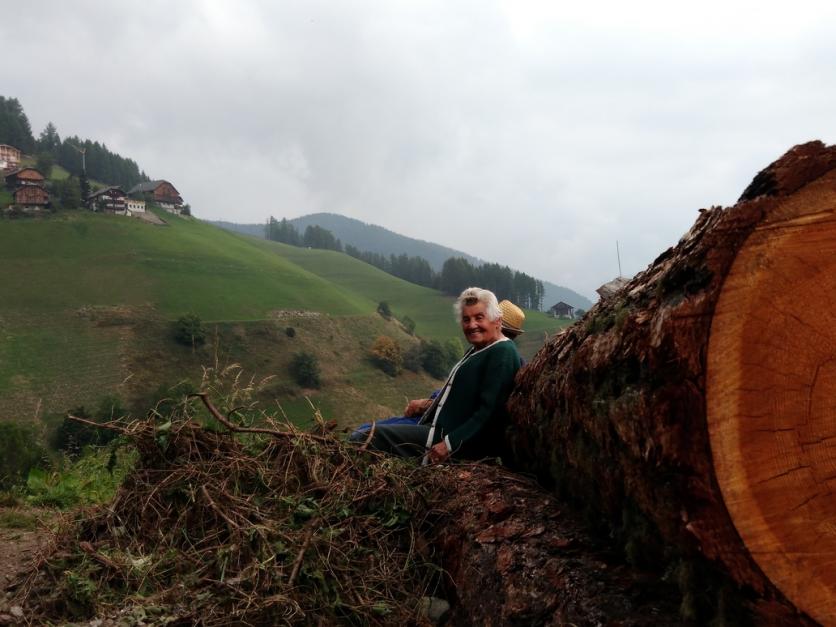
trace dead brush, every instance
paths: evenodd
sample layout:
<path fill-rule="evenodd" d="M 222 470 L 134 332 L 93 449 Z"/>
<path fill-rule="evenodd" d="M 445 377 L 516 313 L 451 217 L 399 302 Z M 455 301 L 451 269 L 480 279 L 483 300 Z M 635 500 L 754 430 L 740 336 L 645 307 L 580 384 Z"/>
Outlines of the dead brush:
<path fill-rule="evenodd" d="M 421 529 L 428 512 L 427 502 L 435 482 L 431 474 L 409 462 L 363 453 L 330 434 L 307 433 L 262 415 L 262 427 L 240 426 L 234 418 L 241 410 L 228 408 L 223 416 L 204 393 L 183 399 L 167 416 L 152 412 L 147 419 L 105 426 L 119 431 L 138 454 L 136 465 L 109 505 L 83 512 L 62 530 L 37 570 L 18 587 L 17 598 L 37 620 L 60 622 L 129 613 L 141 607 L 143 616 L 156 616 L 154 624 L 243 625 L 305 624 L 421 624 L 415 607 L 439 576 Z M 223 397 L 247 403 L 239 381 L 233 387 L 236 394 Z"/>

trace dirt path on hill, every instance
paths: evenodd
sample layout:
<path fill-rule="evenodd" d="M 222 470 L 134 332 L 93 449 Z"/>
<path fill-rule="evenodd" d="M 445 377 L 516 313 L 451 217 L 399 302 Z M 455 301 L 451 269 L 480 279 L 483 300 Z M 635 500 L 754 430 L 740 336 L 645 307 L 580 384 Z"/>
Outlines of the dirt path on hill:
<path fill-rule="evenodd" d="M 50 533 L 46 527 L 53 515 L 50 511 L 21 507 L 0 507 L 0 625 L 9 625 L 26 624 L 20 609 L 11 603 L 9 587 L 19 574 L 30 568 L 39 551 L 49 539 Z"/>

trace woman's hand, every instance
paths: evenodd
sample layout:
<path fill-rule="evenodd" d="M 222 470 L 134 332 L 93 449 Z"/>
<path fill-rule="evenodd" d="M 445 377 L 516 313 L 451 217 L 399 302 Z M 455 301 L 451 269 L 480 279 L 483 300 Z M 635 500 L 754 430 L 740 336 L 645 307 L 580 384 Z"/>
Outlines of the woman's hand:
<path fill-rule="evenodd" d="M 450 456 L 445 442 L 441 441 L 430 448 L 428 452 L 428 456 L 429 462 L 434 464 L 443 462 Z"/>
<path fill-rule="evenodd" d="M 417 399 L 409 401 L 404 411 L 404 415 L 408 417 L 413 417 L 422 415 L 433 402 L 429 399 Z"/>

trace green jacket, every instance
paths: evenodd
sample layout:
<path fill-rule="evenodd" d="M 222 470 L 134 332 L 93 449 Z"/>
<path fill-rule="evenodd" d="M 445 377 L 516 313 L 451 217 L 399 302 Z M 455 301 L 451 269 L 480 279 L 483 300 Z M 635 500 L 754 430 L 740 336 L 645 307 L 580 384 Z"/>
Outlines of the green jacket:
<path fill-rule="evenodd" d="M 502 443 L 490 441 L 501 437 L 508 420 L 506 403 L 512 389 L 516 373 L 520 367 L 520 356 L 513 341 L 503 339 L 470 354 L 458 368 L 436 420 L 436 426 L 453 454 L 462 451 L 471 455 L 487 454 Z"/>

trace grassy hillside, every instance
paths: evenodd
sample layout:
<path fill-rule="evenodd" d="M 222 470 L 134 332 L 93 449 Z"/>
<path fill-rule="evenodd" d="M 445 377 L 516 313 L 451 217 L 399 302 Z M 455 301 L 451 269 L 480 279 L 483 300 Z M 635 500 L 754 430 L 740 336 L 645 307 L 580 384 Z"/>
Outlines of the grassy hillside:
<path fill-rule="evenodd" d="M 247 241 L 260 248 L 274 251 L 308 271 L 356 294 L 361 294 L 373 302 L 388 301 L 396 317 L 407 315 L 416 321 L 416 334 L 429 339 L 445 340 L 454 337 L 461 337 L 456 325 L 452 308 L 453 299 L 442 295 L 438 292 L 403 281 L 376 268 L 346 255 L 332 251 L 306 249 L 258 239 L 245 237 Z M 569 320 L 556 320 L 541 312 L 526 311 L 525 333 L 516 341 L 521 352 L 529 359 L 548 336 L 569 325 Z"/>
<path fill-rule="evenodd" d="M 390 335 L 405 348 L 418 340 L 407 335 L 396 321 L 384 321 L 376 312 L 379 301 L 388 301 L 395 315 L 413 318 L 418 335 L 441 340 L 460 336 L 452 316 L 451 299 L 393 277 L 355 259 L 333 252 L 295 248 L 226 232 L 207 224 L 162 213 L 166 227 L 127 218 L 81 212 L 65 212 L 46 218 L 0 222 L 0 256 L 4 277 L 0 285 L 0 419 L 29 420 L 80 405 L 95 406 L 105 395 L 116 394 L 128 405 L 141 408 L 153 395 L 183 381 L 199 386 L 204 365 L 240 363 L 247 376 L 272 377 L 258 397 L 267 403 L 279 402 L 290 417 L 299 421 L 312 415 L 307 396 L 329 417 L 348 425 L 369 417 L 399 412 L 407 398 L 423 395 L 438 384 L 426 375 L 407 372 L 393 379 L 381 372 L 367 358 L 369 347 L 378 335 Z M 321 362 L 324 383 L 320 390 L 303 390 L 293 381 L 288 369 L 293 355 L 301 350 L 315 354 Z M 174 343 L 171 322 L 188 311 L 200 316 L 209 330 L 209 343 L 195 349 Z M 556 322 L 531 312 L 522 351 L 531 353 Z"/>
<path fill-rule="evenodd" d="M 67 212 L 48 220 L 23 220 L 4 223 L 0 235 L 0 257 L 6 276 L 1 289 L 7 298 L 0 299 L 0 315 L 17 311 L 36 316 L 88 306 L 120 305 L 137 306 L 150 304 L 164 316 L 171 318 L 191 310 L 208 320 L 243 320 L 264 319 L 274 309 L 304 309 L 340 315 L 370 313 L 375 307 L 354 294 L 339 291 L 332 285 L 286 260 L 212 227 L 166 214 L 169 226 L 155 226 L 118 216 L 95 215 L 87 212 Z"/>
<path fill-rule="evenodd" d="M 68 179 L 70 175 L 68 171 L 61 166 L 56 164 L 57 165 L 53 165 L 51 173 L 49 178 L 52 180 L 63 180 Z"/>
<path fill-rule="evenodd" d="M 481 265 L 484 261 L 466 253 L 437 244 L 397 234 L 382 227 L 337 214 L 327 213 L 308 214 L 288 221 L 302 234 L 308 226 L 317 225 L 330 231 L 345 245 L 352 245 L 363 251 L 374 252 L 385 256 L 405 254 L 425 258 L 436 272 L 440 271 L 445 261 L 451 257 L 461 257 L 476 265 Z M 568 288 L 544 281 L 544 309 L 548 308 L 560 301 L 564 301 L 578 308 L 589 309 L 592 303 L 588 298 Z M 261 238 L 264 238 L 264 224 L 241 224 L 219 221 L 212 223 L 225 229 Z"/>
<path fill-rule="evenodd" d="M 246 238 L 254 245 L 263 250 L 273 251 L 296 265 L 352 294 L 361 296 L 376 307 L 380 301 L 388 302 L 394 315 L 398 317 L 408 316 L 416 322 L 416 334 L 428 339 L 442 340 L 459 336 L 452 308 L 453 299 L 442 295 L 438 292 L 399 279 L 363 262 L 344 254 L 331 251 L 306 249 L 268 241 Z"/>
<path fill-rule="evenodd" d="M 0 294 L 0 417 L 29 419 L 33 415 L 65 410 L 77 404 L 92 404 L 114 390 L 124 397 L 139 397 L 162 384 L 173 384 L 183 379 L 199 382 L 202 365 L 214 361 L 214 347 L 194 353 L 170 341 L 170 321 L 187 311 L 199 314 L 213 332 L 217 320 L 221 358 L 242 363 L 259 376 L 275 374 L 278 380 L 290 380 L 286 368 L 293 349 L 317 352 L 338 332 L 324 330 L 335 319 L 364 319 L 383 327 L 357 331 L 356 346 L 341 348 L 356 359 L 362 354 L 362 342 L 373 340 L 388 325 L 374 313 L 378 302 L 338 286 L 298 266 L 273 251 L 252 246 L 249 242 L 198 222 L 165 215 L 170 225 L 161 227 L 122 217 L 71 211 L 49 219 L 9 221 L 0 225 L 0 261 L 5 269 Z M 325 363 L 324 374 L 333 380 L 316 394 L 336 407 L 335 381 L 342 374 Z M 294 346 L 284 346 L 280 329 L 313 325 L 318 330 L 298 334 Z M 394 380 L 398 402 L 413 387 L 432 385 L 431 381 L 410 382 L 408 377 Z M 286 319 L 286 312 L 309 311 L 327 314 L 327 319 L 314 321 Z M 291 383 L 278 388 L 286 402 L 299 404 L 301 391 Z M 369 404 L 369 395 L 358 391 L 358 405 Z M 388 390 L 385 374 L 373 386 Z M 335 361 L 331 354 L 323 354 L 323 360 Z M 374 379 L 370 363 L 365 372 Z"/>

